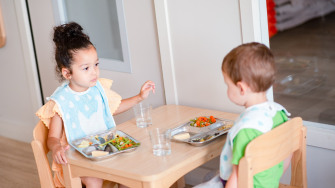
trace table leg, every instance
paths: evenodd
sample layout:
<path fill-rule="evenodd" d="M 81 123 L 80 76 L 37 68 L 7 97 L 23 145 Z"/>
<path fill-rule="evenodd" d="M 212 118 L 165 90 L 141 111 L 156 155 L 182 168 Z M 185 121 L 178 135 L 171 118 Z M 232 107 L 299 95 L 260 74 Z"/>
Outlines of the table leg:
<path fill-rule="evenodd" d="M 64 164 L 66 165 L 62 165 L 63 169 L 63 172 L 65 184 L 66 188 L 82 188 L 81 179 L 80 177 L 72 177 L 71 169 L 69 164 Z"/>
<path fill-rule="evenodd" d="M 182 177 L 178 180 L 177 181 L 177 187 L 180 188 L 184 188 L 185 186 L 185 181 L 184 176 Z"/>

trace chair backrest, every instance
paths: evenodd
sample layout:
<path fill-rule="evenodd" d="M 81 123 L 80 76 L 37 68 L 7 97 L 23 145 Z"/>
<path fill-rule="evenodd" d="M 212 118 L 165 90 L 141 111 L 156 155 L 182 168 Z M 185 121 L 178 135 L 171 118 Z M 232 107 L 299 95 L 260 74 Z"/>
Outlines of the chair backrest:
<path fill-rule="evenodd" d="M 307 188 L 306 155 L 306 129 L 303 125 L 302 119 L 299 116 L 288 121 L 268 132 L 256 138 L 249 143 L 246 148 L 244 157 L 239 161 L 238 178 L 238 187 L 249 188 L 253 188 L 253 176 L 256 174 L 274 166 L 288 157 L 293 153 L 291 164 L 291 179 L 290 186 Z"/>
<path fill-rule="evenodd" d="M 42 188 L 55 188 L 54 181 L 53 183 L 53 178 L 51 169 L 47 156 L 49 150 L 47 146 L 48 130 L 48 128 L 40 121 L 36 126 L 33 131 L 33 140 L 31 143 L 35 159 L 37 166 L 40 182 Z"/>

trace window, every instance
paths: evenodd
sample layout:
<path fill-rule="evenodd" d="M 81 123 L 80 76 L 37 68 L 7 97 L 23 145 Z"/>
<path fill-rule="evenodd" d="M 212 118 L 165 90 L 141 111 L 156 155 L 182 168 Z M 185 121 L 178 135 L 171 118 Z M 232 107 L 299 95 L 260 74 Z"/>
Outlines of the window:
<path fill-rule="evenodd" d="M 100 66 L 102 69 L 121 72 L 131 72 L 131 68 L 127 37 L 125 25 L 125 20 L 122 0 L 101 0 L 97 1 L 85 0 L 54 0 L 53 3 L 56 10 L 55 11 L 56 24 L 61 24 L 73 21 L 77 22 L 84 28 L 84 32 L 88 34 L 93 44 L 96 46 L 98 55 L 100 60 Z"/>

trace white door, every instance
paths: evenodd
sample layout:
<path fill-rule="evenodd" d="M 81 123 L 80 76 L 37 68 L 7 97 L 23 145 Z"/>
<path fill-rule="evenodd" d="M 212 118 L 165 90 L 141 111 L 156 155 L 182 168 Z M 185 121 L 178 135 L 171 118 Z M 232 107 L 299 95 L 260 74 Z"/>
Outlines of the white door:
<path fill-rule="evenodd" d="M 38 120 L 34 114 L 41 105 L 42 104 L 41 99 L 37 70 L 29 24 L 25 0 L 0 0 L 0 6 L 4 24 L 3 24 L 6 35 L 6 43 L 0 50 L 1 67 L 0 72 L 0 83 L 1 87 L 0 98 L 0 136 L 8 137 L 14 139 L 26 142 L 30 142 L 32 139 L 32 135 L 33 129 Z"/>

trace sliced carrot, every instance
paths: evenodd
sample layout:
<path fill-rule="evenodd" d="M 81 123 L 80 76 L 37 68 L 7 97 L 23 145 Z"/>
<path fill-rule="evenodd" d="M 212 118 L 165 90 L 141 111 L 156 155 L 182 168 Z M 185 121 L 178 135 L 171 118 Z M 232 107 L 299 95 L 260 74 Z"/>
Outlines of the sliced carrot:
<path fill-rule="evenodd" d="M 211 121 L 214 123 L 216 122 L 216 119 L 212 116 L 210 116 Z"/>
<path fill-rule="evenodd" d="M 202 117 L 198 117 L 199 122 L 200 121 L 203 121 L 204 117 L 200 116 Z"/>
<path fill-rule="evenodd" d="M 197 117 L 194 121 L 194 119 L 190 120 L 192 121 L 191 125 L 194 126 L 198 127 L 202 127 L 211 125 L 211 124 L 216 122 L 216 119 L 212 116 L 207 117 L 203 116 L 201 116 Z"/>

